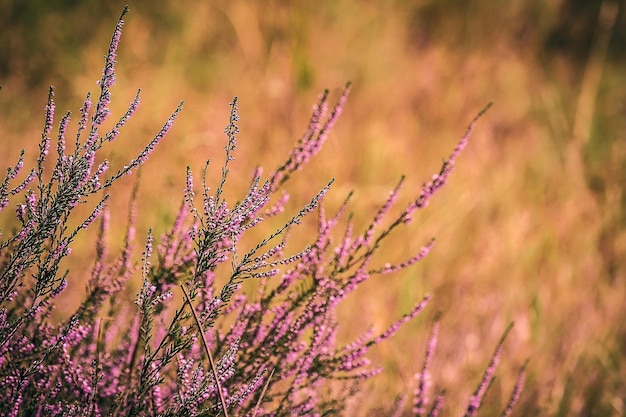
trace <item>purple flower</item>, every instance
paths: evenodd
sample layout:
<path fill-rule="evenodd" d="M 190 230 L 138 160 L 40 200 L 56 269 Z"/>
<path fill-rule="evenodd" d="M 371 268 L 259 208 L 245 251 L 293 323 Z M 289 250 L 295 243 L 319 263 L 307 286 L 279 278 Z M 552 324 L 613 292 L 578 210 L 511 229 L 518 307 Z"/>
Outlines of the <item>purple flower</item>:
<path fill-rule="evenodd" d="M 402 177 L 364 229 L 360 231 L 349 212 L 350 195 L 332 215 L 322 204 L 334 180 L 330 180 L 306 204 L 256 242 L 245 240 L 286 210 L 288 180 L 318 154 L 343 109 L 350 87 L 348 83 L 329 112 L 328 90 L 319 97 L 303 135 L 281 165 L 264 178 L 260 167 L 253 173 L 247 191 L 234 201 L 226 191 L 237 147 L 241 145 L 238 98 L 232 100 L 226 129 L 226 145 L 219 183 L 214 189 L 207 184 L 208 161 L 204 167 L 196 198 L 192 170 L 188 167 L 181 206 L 168 230 L 157 240 L 149 229 L 140 261 L 136 253 L 137 188 L 132 192 L 125 237 L 117 252 L 108 244 L 111 215 L 106 205 L 109 195 L 102 195 L 87 217 L 76 218 L 76 208 L 146 162 L 173 125 L 182 108 L 182 101 L 142 151 L 112 176 L 102 150 L 105 142 L 114 142 L 140 104 L 140 90 L 114 126 L 103 135 L 100 129 L 108 116 L 125 8 L 115 27 L 102 72 L 99 97 L 93 109 L 89 93 L 81 106 L 74 149 L 68 151 L 66 134 L 71 120 L 67 112 L 59 123 L 53 174 L 42 175 L 47 165 L 55 107 L 51 88 L 36 165 L 19 185 L 10 184 L 24 167 L 24 152 L 0 185 L 0 210 L 15 199 L 17 231 L 0 243 L 0 400 L 10 415 L 252 415 L 258 410 L 269 416 L 302 415 L 321 416 L 327 410 L 343 410 L 349 395 L 330 398 L 323 393 L 336 384 L 353 387 L 382 371 L 367 358 L 370 349 L 392 337 L 400 328 L 423 311 L 431 298 L 429 294 L 380 334 L 371 329 L 345 346 L 337 341 L 341 326 L 335 314 L 340 302 L 367 280 L 409 268 L 427 255 L 434 245 L 432 240 L 406 260 L 392 263 L 378 257 L 393 231 L 409 222 L 413 211 L 423 207 L 446 182 L 475 125 L 475 120 L 439 172 L 410 198 L 412 202 L 399 216 L 389 218 L 405 182 Z M 82 276 L 68 260 L 75 237 L 100 217 L 99 227 L 84 299 L 67 321 L 53 321 L 59 293 Z M 437 340 L 438 323 L 434 324 L 412 404 L 417 415 L 437 415 L 443 402 L 443 393 L 430 404 L 430 365 Z M 468 416 L 477 411 L 498 364 L 503 337 L 468 407 Z M 317 230 L 304 247 L 292 248 L 288 239 L 300 230 L 304 217 L 318 214 Z M 134 303 L 125 297 L 124 285 L 141 276 Z M 506 409 L 511 409 L 519 397 L 523 380 L 523 370 Z M 399 401 L 393 415 L 401 415 L 403 402 Z M 67 272 L 58 270 L 63 263 L 71 266 Z"/>

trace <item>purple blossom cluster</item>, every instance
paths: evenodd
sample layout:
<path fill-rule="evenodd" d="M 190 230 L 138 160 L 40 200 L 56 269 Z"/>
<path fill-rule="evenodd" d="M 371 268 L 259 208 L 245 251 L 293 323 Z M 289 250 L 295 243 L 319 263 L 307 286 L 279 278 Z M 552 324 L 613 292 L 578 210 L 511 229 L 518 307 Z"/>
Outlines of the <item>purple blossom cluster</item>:
<path fill-rule="evenodd" d="M 37 165 L 18 182 L 24 163 L 23 151 L 0 185 L 0 211 L 14 198 L 22 198 L 16 205 L 17 232 L 0 241 L 0 405 L 3 416 L 89 416 L 138 415 L 181 416 L 217 415 L 316 416 L 342 411 L 358 383 L 381 372 L 366 357 L 370 349 L 386 340 L 424 310 L 432 296 L 426 294 L 413 308 L 379 334 L 370 329 L 345 346 L 338 343 L 336 307 L 360 285 L 375 276 L 404 270 L 424 258 L 434 246 L 433 239 L 405 261 L 376 267 L 378 250 L 394 229 L 408 224 L 415 210 L 424 208 L 434 193 L 442 187 L 473 130 L 476 119 L 438 173 L 417 194 L 399 215 L 391 216 L 405 179 L 401 179 L 362 232 L 357 232 L 348 212 L 350 195 L 335 213 L 328 214 L 322 202 L 334 183 L 331 179 L 302 209 L 247 251 L 240 251 L 240 242 L 251 230 L 282 212 L 290 196 L 283 188 L 290 178 L 318 153 L 343 108 L 351 87 L 348 83 L 329 113 L 328 90 L 320 96 L 305 132 L 287 158 L 264 180 L 261 168 L 254 172 L 247 193 L 233 205 L 224 195 L 239 135 L 237 98 L 231 104 L 221 181 L 214 191 L 206 184 L 208 161 L 201 173 L 202 183 L 196 188 L 192 169 L 188 166 L 182 204 L 169 230 L 157 239 L 149 232 L 141 255 L 136 253 L 135 224 L 137 213 L 136 188 L 132 197 L 123 247 L 114 255 L 107 244 L 110 219 L 106 193 L 77 227 L 69 228 L 77 206 L 85 204 L 143 163 L 171 128 L 182 107 L 182 102 L 140 154 L 116 173 L 107 177 L 109 162 L 101 157 L 104 144 L 114 141 L 139 104 L 139 92 L 110 132 L 99 132 L 110 112 L 108 108 L 115 79 L 115 60 L 126 8 L 117 23 L 105 61 L 98 100 L 93 107 L 89 94 L 81 107 L 73 153 L 66 150 L 66 134 L 71 114 L 61 117 L 56 140 L 56 162 L 51 174 L 46 171 L 56 106 L 50 89 Z M 69 318 L 59 323 L 50 318 L 57 298 L 71 280 L 81 280 L 80 271 L 70 270 L 60 273 L 60 261 L 69 256 L 75 236 L 98 219 L 100 224 L 85 299 Z M 437 341 L 438 321 L 429 339 L 423 369 L 417 374 L 412 415 L 437 415 L 443 403 L 443 392 L 430 405 L 431 361 Z M 290 252 L 288 237 L 306 215 L 318 214 L 317 234 L 309 246 Z M 467 416 L 475 414 L 495 371 L 506 332 L 467 408 Z M 133 301 L 123 300 L 122 291 L 127 281 L 138 274 L 142 285 Z M 509 413 L 521 392 L 523 372 L 505 411 Z M 333 384 L 340 387 L 341 395 L 326 395 L 324 389 Z M 243 283 L 256 281 L 256 292 L 242 291 Z"/>

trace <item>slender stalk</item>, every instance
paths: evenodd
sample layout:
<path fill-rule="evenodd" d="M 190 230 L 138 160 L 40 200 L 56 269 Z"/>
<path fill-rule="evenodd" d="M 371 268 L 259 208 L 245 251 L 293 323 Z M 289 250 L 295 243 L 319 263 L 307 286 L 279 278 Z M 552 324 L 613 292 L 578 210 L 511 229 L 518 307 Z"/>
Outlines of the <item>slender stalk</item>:
<path fill-rule="evenodd" d="M 189 304 L 192 313 L 202 339 L 203 345 L 209 359 L 210 364 L 212 372 L 214 376 L 219 397 L 222 408 L 224 412 L 225 417 L 228 417 L 228 414 L 226 404 L 221 387 L 219 380 L 217 369 L 212 355 L 207 343 L 205 335 L 202 329 L 202 327 L 189 296 L 182 283 L 180 287 L 183 293 L 187 303 Z"/>
<path fill-rule="evenodd" d="M 256 404 L 251 417 L 255 417 L 256 415 L 267 390 L 272 377 L 275 371 L 275 368 L 273 368 L 267 380 L 259 398 Z"/>

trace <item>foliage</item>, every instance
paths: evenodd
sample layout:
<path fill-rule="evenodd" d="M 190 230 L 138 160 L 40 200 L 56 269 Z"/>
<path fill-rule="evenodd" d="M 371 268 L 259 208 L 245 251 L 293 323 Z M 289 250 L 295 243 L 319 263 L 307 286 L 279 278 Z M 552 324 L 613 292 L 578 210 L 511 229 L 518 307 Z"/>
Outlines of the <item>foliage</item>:
<path fill-rule="evenodd" d="M 188 166 L 184 200 L 170 229 L 156 243 L 149 231 L 140 262 L 135 262 L 135 196 L 123 248 L 116 256 L 110 255 L 106 237 L 109 226 L 108 193 L 101 196 L 89 215 L 73 227 L 75 209 L 108 190 L 121 178 L 137 170 L 166 135 L 182 109 L 182 102 L 141 152 L 124 167 L 108 177 L 109 162 L 102 158 L 103 147 L 116 139 L 139 105 L 140 91 L 110 131 L 100 132 L 110 115 L 111 89 L 115 82 L 115 61 L 126 8 L 115 27 L 99 83 L 100 93 L 95 105 L 88 94 L 80 110 L 73 152 L 66 152 L 69 111 L 60 119 L 56 143 L 56 159 L 51 166 L 49 159 L 55 112 L 53 88 L 49 94 L 36 166 L 14 185 L 24 166 L 24 150 L 0 186 L 0 210 L 16 199 L 18 230 L 0 243 L 0 398 L 6 415 L 154 415 L 177 416 L 210 415 L 318 415 L 342 411 L 362 381 L 379 373 L 381 368 L 371 368 L 365 354 L 423 311 L 432 296 L 426 294 L 411 310 L 378 335 L 370 331 L 347 345 L 338 345 L 335 307 L 371 276 L 402 271 L 424 258 L 435 244 L 432 240 L 406 261 L 375 267 L 380 246 L 394 244 L 388 239 L 393 231 L 410 223 L 415 212 L 427 206 L 432 196 L 444 186 L 473 130 L 481 111 L 441 168 L 394 218 L 388 219 L 404 183 L 403 177 L 362 232 L 357 232 L 350 217 L 346 218 L 350 195 L 338 211 L 329 216 L 322 203 L 334 180 L 330 181 L 298 212 L 248 251 L 239 249 L 241 240 L 252 229 L 283 212 L 289 194 L 284 190 L 290 178 L 318 153 L 341 112 L 350 90 L 349 83 L 329 112 L 328 91 L 320 96 L 305 132 L 284 161 L 264 179 L 260 168 L 255 171 L 245 196 L 233 204 L 223 196 L 238 143 L 238 99 L 232 100 L 221 180 L 213 193 L 206 182 L 207 161 L 200 186 L 196 188 L 192 169 Z M 51 319 L 56 297 L 66 288 L 69 279 L 80 279 L 79 271 L 67 270 L 60 274 L 62 262 L 69 257 L 75 237 L 99 218 L 100 226 L 86 298 L 68 319 L 58 324 Z M 413 404 L 414 415 L 439 415 L 444 396 L 441 392 L 430 405 L 429 373 L 440 324 L 434 323 Z M 289 254 L 287 241 L 305 216 L 318 211 L 318 233 L 308 247 Z M 493 377 L 509 327 L 500 341 L 467 407 L 467 417 L 476 414 Z M 133 304 L 117 300 L 128 280 L 139 273 L 142 283 Z M 523 368 L 503 415 L 508 415 L 519 397 L 525 372 Z M 245 295 L 240 288 L 248 279 L 260 282 L 255 296 Z"/>

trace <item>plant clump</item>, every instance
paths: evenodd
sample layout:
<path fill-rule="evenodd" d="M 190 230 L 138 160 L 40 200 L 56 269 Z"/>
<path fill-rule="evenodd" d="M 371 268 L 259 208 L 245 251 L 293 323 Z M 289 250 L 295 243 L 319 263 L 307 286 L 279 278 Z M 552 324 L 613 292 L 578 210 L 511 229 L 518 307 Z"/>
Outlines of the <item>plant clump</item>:
<path fill-rule="evenodd" d="M 126 8 L 115 27 L 99 83 L 100 93 L 94 104 L 89 93 L 80 109 L 73 150 L 67 151 L 67 128 L 71 120 L 69 111 L 59 120 L 55 148 L 51 151 L 55 111 L 54 92 L 50 89 L 36 165 L 24 176 L 24 151 L 8 171 L 0 187 L 0 211 L 14 201 L 18 230 L 0 240 L 0 401 L 3 415 L 80 416 L 137 415 L 182 416 L 213 415 L 321 415 L 344 410 L 348 398 L 358 390 L 358 383 L 379 373 L 382 369 L 371 366 L 366 356 L 369 350 L 392 336 L 401 326 L 424 310 L 432 296 L 426 294 L 414 307 L 379 335 L 370 330 L 346 346 L 337 343 L 336 307 L 358 287 L 373 276 L 404 270 L 427 256 L 435 241 L 426 242 L 420 252 L 400 263 L 372 266 L 379 247 L 388 243 L 392 231 L 409 223 L 415 211 L 423 208 L 447 180 L 460 153 L 467 144 L 481 111 L 441 168 L 396 217 L 388 219 L 404 183 L 402 178 L 363 231 L 358 232 L 347 213 L 350 195 L 336 212 L 328 214 L 322 202 L 334 183 L 331 179 L 292 217 L 247 251 L 240 251 L 240 240 L 252 229 L 282 212 L 290 195 L 284 190 L 290 178 L 318 153 L 341 112 L 352 86 L 347 85 L 334 105 L 329 107 L 328 91 L 320 96 L 305 132 L 285 160 L 265 177 L 260 167 L 252 176 L 247 193 L 235 204 L 223 196 L 238 143 L 238 99 L 232 100 L 220 181 L 214 192 L 206 183 L 207 161 L 199 184 L 188 166 L 181 206 L 169 230 L 157 240 L 149 231 L 138 262 L 135 241 L 136 197 L 132 201 L 124 245 L 118 254 L 111 254 L 107 242 L 109 223 L 108 192 L 121 177 L 135 172 L 168 133 L 183 106 L 182 102 L 140 153 L 114 174 L 108 174 L 109 163 L 102 156 L 104 146 L 117 140 L 121 130 L 140 105 L 140 91 L 110 131 L 100 131 L 110 115 L 111 89 L 115 82 L 115 61 Z M 68 319 L 57 324 L 51 318 L 57 296 L 66 288 L 69 279 L 81 279 L 78 270 L 61 271 L 61 261 L 69 256 L 76 235 L 99 220 L 93 267 L 89 275 L 85 299 Z M 444 400 L 443 391 L 430 403 L 430 362 L 435 350 L 439 323 L 435 321 L 414 395 L 412 414 L 437 416 Z M 311 213 L 318 213 L 317 234 L 307 247 L 291 251 L 287 244 L 290 233 Z M 476 414 L 497 366 L 505 332 L 468 406 L 466 416 Z M 133 276 L 141 276 L 141 286 L 133 302 L 113 301 Z M 77 208 L 94 196 L 102 195 L 89 215 L 72 228 Z M 520 394 L 524 370 L 503 414 L 507 416 Z M 249 296 L 239 290 L 249 279 L 258 281 L 258 292 Z M 340 387 L 340 394 L 329 395 L 323 389 L 330 384 Z"/>

